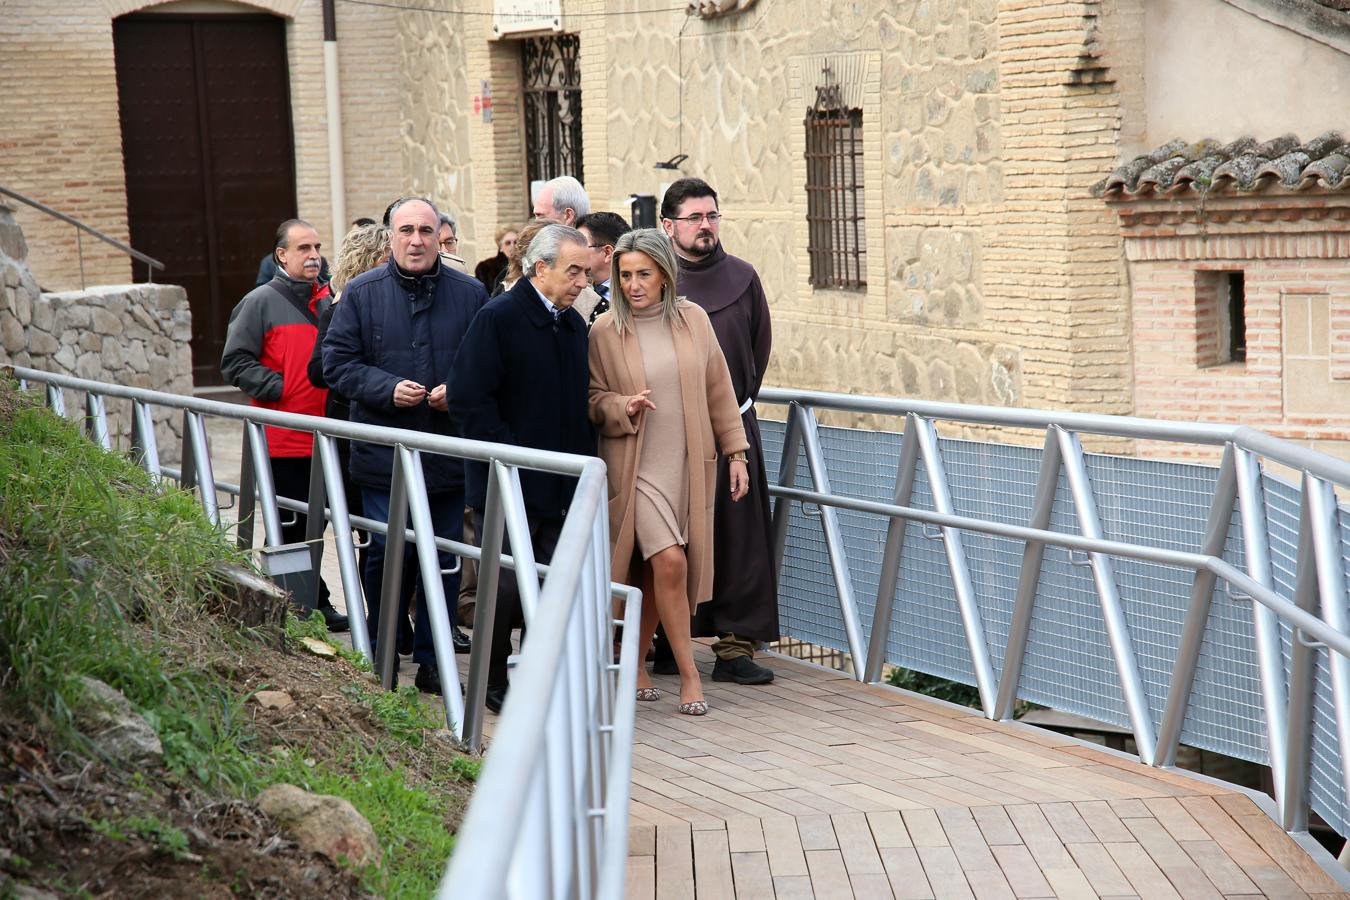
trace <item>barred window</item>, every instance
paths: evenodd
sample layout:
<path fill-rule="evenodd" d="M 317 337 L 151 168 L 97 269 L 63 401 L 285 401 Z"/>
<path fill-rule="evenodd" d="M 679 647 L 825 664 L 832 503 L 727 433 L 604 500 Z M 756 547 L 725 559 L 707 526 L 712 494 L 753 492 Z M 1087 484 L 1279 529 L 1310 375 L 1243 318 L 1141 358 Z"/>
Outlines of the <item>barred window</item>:
<path fill-rule="evenodd" d="M 866 288 L 866 239 L 864 213 L 862 110 L 845 106 L 839 85 L 833 83 L 826 69 L 827 83 L 817 89 L 816 104 L 808 111 L 805 120 L 806 143 L 808 248 L 811 284 L 816 287 L 862 289 Z"/>

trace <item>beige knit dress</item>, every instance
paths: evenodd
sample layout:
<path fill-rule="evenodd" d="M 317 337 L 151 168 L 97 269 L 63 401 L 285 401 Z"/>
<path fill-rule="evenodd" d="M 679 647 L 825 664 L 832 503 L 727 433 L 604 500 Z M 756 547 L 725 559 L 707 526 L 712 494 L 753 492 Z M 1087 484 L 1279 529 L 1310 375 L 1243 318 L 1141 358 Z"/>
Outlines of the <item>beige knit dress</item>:
<path fill-rule="evenodd" d="M 657 408 L 645 410 L 642 427 L 644 431 L 636 476 L 635 509 L 636 542 L 644 560 L 669 547 L 688 544 L 689 512 L 689 476 L 682 394 L 674 342 L 669 326 L 662 320 L 661 307 L 657 306 L 646 310 L 634 310 L 635 332 L 638 339 L 651 401 Z"/>

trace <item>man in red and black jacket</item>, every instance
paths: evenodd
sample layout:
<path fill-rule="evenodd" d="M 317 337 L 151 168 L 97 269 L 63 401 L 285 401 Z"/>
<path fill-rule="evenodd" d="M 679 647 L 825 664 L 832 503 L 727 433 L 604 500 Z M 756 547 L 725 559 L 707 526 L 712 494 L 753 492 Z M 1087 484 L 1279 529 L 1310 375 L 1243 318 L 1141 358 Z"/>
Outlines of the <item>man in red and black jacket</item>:
<path fill-rule="evenodd" d="M 230 315 L 220 369 L 227 380 L 250 397 L 256 407 L 324 417 L 327 391 L 313 386 L 306 375 L 317 334 L 317 307 L 320 300 L 332 295 L 326 283 L 320 283 L 321 262 L 319 234 L 309 222 L 291 218 L 278 227 L 274 251 L 278 269 L 272 280 L 246 294 Z M 308 498 L 313 439 L 311 433 L 270 427 L 265 428 L 274 485 L 278 495 L 302 501 Z M 332 607 L 327 586 L 320 578 L 317 606 L 332 631 L 346 630 L 349 621 Z M 305 540 L 306 516 L 297 514 L 293 522 L 282 525 L 282 543 L 291 543 Z"/>

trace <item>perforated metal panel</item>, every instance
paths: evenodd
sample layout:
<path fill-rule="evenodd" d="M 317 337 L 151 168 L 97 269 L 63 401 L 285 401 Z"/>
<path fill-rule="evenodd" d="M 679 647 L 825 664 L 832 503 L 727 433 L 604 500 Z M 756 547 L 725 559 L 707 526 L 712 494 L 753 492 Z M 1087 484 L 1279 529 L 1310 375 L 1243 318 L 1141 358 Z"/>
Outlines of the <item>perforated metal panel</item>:
<path fill-rule="evenodd" d="M 1128 728 L 1129 723 L 1091 569 L 1059 548 L 1046 548 L 1018 697 Z M 1268 758 L 1251 600 L 1233 599 L 1220 583 L 1214 593 L 1181 739 L 1183 743 L 1263 764 Z M 1105 539 L 1186 551 L 1200 551 L 1217 479 L 1217 467 L 1087 453 L 1085 463 Z M 975 680 L 944 547 L 935 530 L 911 522 L 907 530 L 886 661 L 968 684 Z M 1119 558 L 1112 560 L 1128 632 L 1154 724 L 1161 721 L 1194 577 L 1193 571 Z M 956 514 L 1017 525 L 1029 523 L 1042 450 L 943 438 L 938 444 Z M 785 634 L 839 650 L 848 650 L 820 522 L 793 503 L 780 592 L 780 613 Z M 820 428 L 820 442 L 834 493 L 856 498 L 892 502 L 902 441 L 899 433 Z M 996 675 L 1001 674 L 1024 545 L 1018 541 L 964 532 L 962 540 Z M 1325 652 L 1318 663 L 1311 773 L 1311 807 L 1341 833 L 1347 833 L 1347 815 Z M 871 634 L 887 520 L 840 510 L 838 516 L 864 636 Z M 1300 501 L 1298 488 L 1267 474 L 1263 478 L 1275 591 L 1293 597 Z M 1082 533 L 1065 477 L 1061 474 L 1049 528 L 1064 533 Z M 1246 556 L 1237 512 L 1232 513 L 1223 558 L 1243 570 Z M 761 422 L 769 471 L 776 472 L 784 433 L 782 422 Z M 910 506 L 934 510 L 931 487 L 921 462 Z M 797 486 L 811 487 L 804 453 L 797 466 Z M 1350 523 L 1341 526 L 1346 558 L 1350 561 Z M 1291 633 L 1283 628 L 1286 678 Z"/>

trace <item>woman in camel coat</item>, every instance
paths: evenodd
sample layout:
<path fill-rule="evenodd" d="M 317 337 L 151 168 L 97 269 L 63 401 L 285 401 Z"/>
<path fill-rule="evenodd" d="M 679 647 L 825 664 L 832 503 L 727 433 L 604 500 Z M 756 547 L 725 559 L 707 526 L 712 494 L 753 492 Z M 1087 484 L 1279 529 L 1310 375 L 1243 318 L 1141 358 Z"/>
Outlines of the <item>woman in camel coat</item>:
<path fill-rule="evenodd" d="M 608 467 L 609 507 L 614 580 L 642 587 L 644 595 L 640 648 L 648 647 L 659 621 L 670 640 L 681 677 L 679 712 L 702 716 L 707 709 L 692 652 L 689 621 L 696 606 L 711 597 L 713 578 L 713 519 L 718 451 L 730 457 L 732 498 L 739 500 L 748 490 L 747 442 L 725 360 L 704 310 L 675 296 L 677 261 L 669 238 L 655 229 L 639 229 L 621 237 L 612 256 L 612 308 L 597 319 L 590 333 L 590 416 L 600 432 L 599 452 Z M 638 700 L 657 700 L 660 696 L 643 665 L 638 676 Z"/>

